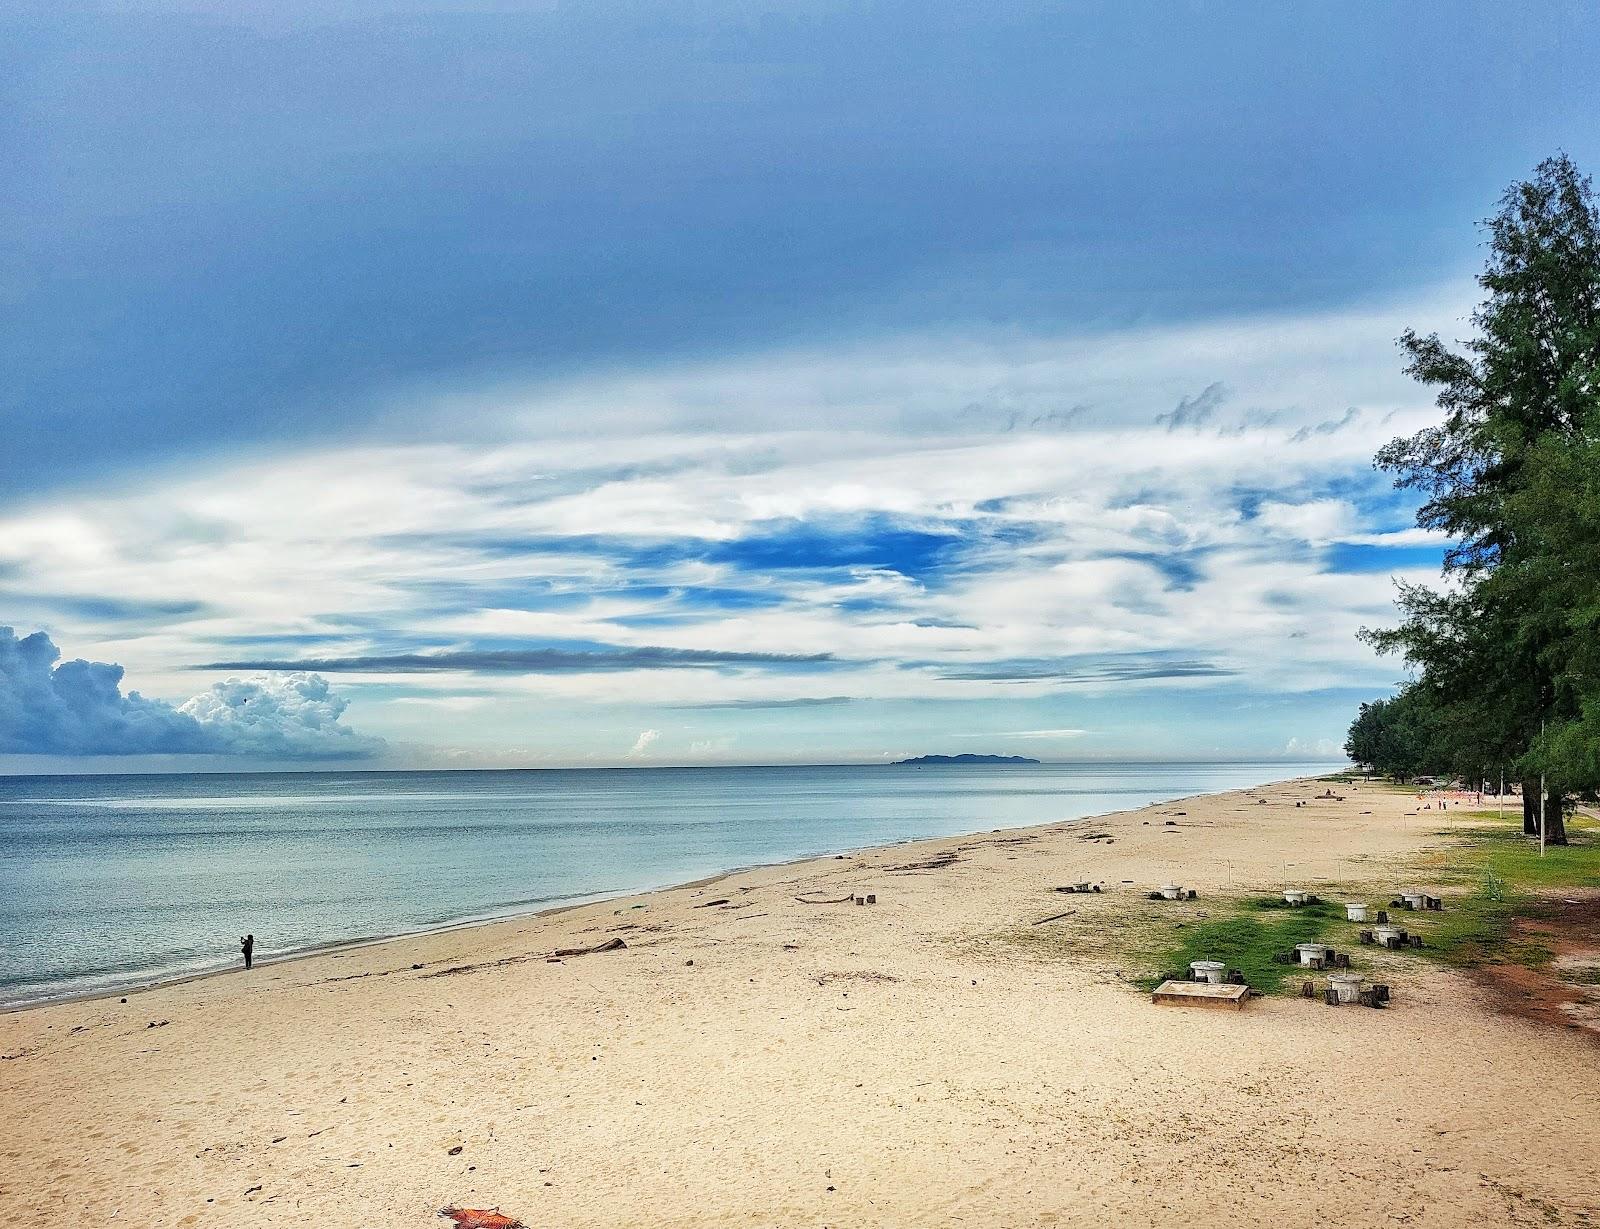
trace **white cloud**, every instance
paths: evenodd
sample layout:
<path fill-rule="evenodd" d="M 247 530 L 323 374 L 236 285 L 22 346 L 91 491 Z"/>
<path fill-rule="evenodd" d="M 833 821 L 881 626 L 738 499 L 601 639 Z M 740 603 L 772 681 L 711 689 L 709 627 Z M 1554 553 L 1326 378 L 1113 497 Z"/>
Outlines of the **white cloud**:
<path fill-rule="evenodd" d="M 1348 501 L 1337 499 L 1321 499 L 1299 504 L 1264 502 L 1259 509 L 1257 519 L 1262 529 L 1319 546 L 1347 539 L 1358 523 L 1358 512 Z"/>
<path fill-rule="evenodd" d="M 647 729 L 640 732 L 631 748 L 627 754 L 627 758 L 637 758 L 643 755 L 649 747 L 660 738 L 660 731 L 656 729 Z"/>
<path fill-rule="evenodd" d="M 1314 739 L 1295 737 L 1290 737 L 1284 748 L 1284 754 L 1292 756 L 1301 755 L 1317 758 L 1343 756 L 1343 747 L 1337 740 L 1327 737 Z"/>
<path fill-rule="evenodd" d="M 340 722 L 347 704 L 320 676 L 296 672 L 258 680 L 227 679 L 176 707 L 122 688 L 124 672 L 119 664 L 76 659 L 60 662 L 57 648 L 43 632 L 18 638 L 10 627 L 0 627 L 0 754 L 76 756 L 104 755 L 239 756 L 262 760 L 328 760 L 365 758 L 382 749 L 382 740 L 359 734 Z"/>

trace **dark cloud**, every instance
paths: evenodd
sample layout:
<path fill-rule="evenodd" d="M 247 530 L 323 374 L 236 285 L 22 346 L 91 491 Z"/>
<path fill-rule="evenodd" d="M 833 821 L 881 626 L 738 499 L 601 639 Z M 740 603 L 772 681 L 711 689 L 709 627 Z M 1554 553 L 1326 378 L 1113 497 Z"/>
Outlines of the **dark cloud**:
<path fill-rule="evenodd" d="M 107 596 L 0 591 L 0 599 L 13 611 L 41 608 L 82 618 L 119 622 L 167 619 L 203 613 L 209 608 L 200 601 L 178 599 L 164 600 L 136 599 Z"/>
<path fill-rule="evenodd" d="M 159 753 L 204 753 L 217 751 L 215 741 L 194 718 L 162 702 L 144 699 L 138 692 L 121 693 L 123 669 L 118 665 L 77 660 L 56 664 L 60 652 L 42 631 L 19 639 L 10 627 L 0 627 L 0 752 L 20 754 L 109 755 Z"/>
<path fill-rule="evenodd" d="M 1253 431 L 1271 427 L 1282 417 L 1282 412 L 1277 410 L 1269 411 L 1254 409 L 1246 412 L 1233 425 L 1218 427 L 1217 432 L 1220 437 L 1237 437 Z"/>
<path fill-rule="evenodd" d="M 1302 427 L 1291 435 L 1291 442 L 1303 442 L 1315 436 L 1325 436 L 1334 434 L 1359 420 L 1361 413 L 1356 407 L 1347 408 L 1343 416 L 1336 420 L 1326 420 L 1311 426 Z"/>
<path fill-rule="evenodd" d="M 124 672 L 121 665 L 77 660 L 58 662 L 60 651 L 42 631 L 19 639 L 10 627 L 0 626 L 0 754 L 103 756 L 204 754 L 285 760 L 330 760 L 368 757 L 384 744 L 339 724 L 347 702 L 333 694 L 325 680 L 305 673 L 268 681 L 227 680 L 178 707 L 121 688 Z"/>
<path fill-rule="evenodd" d="M 0 157 L 12 173 L 0 198 L 7 256 L 0 494 L 250 444 L 356 433 L 394 409 L 382 389 L 490 369 L 546 376 L 855 331 L 872 335 L 966 322 L 1012 328 L 1262 313 L 1409 287 L 1460 257 L 1443 217 L 1470 217 L 1500 185 L 1501 171 L 1455 155 L 1469 136 L 1480 148 L 1522 148 L 1526 128 L 1563 132 L 1588 122 L 1595 22 L 1565 6 L 1486 6 L 1464 38 L 1441 45 L 1432 6 L 1392 6 L 1380 41 L 1350 7 L 1325 6 L 1289 40 L 1276 22 L 1209 22 L 1201 9 L 1151 23 L 1141 6 L 1011 5 L 1003 22 L 978 5 L 711 6 L 340 3 L 337 21 L 280 16 L 283 5 L 8 4 L 47 16 L 7 24 L 10 63 Z M 1412 65 L 1422 106 L 1400 123 L 1372 101 L 1390 88 L 1396 60 Z M 1540 47 L 1543 89 L 1529 92 L 1507 40 Z M 1219 58 L 1283 64 L 1286 54 L 1303 72 L 1212 75 Z M 930 27 L 914 55 L 886 57 L 914 15 Z M 1140 145 L 1084 138 L 1141 116 Z M 226 98 L 226 123 L 195 120 Z"/>
<path fill-rule="evenodd" d="M 835 660 L 832 654 L 789 654 L 686 649 L 645 646 L 586 650 L 543 648 L 508 650 L 464 650 L 330 657 L 295 660 L 265 659 L 215 662 L 193 667 L 197 669 L 395 673 L 457 671 L 480 673 L 536 674 L 595 673 L 642 669 L 711 668 L 726 666 L 786 666 L 824 664 Z"/>
<path fill-rule="evenodd" d="M 1084 403 L 1041 411 L 1012 409 L 980 403 L 972 403 L 963 408 L 957 416 L 959 420 L 974 421 L 977 425 L 994 429 L 1002 433 L 1009 433 L 1021 430 L 1055 430 L 1069 427 L 1087 413 L 1090 407 Z"/>
<path fill-rule="evenodd" d="M 1166 427 L 1170 431 L 1207 425 L 1227 397 L 1227 390 L 1221 382 L 1213 382 L 1195 396 L 1182 398 L 1173 410 L 1157 416 L 1155 422 Z"/>
<path fill-rule="evenodd" d="M 1198 677 L 1227 677 L 1237 672 L 1211 662 L 1195 659 L 1152 658 L 1147 656 L 1121 658 L 1015 659 L 978 666 L 942 671 L 938 677 L 946 680 L 1014 682 L 1037 681 L 1069 683 L 1120 682 Z"/>
<path fill-rule="evenodd" d="M 825 697 L 802 697 L 782 699 L 743 699 L 724 701 L 716 701 L 670 706 L 680 710 L 743 710 L 766 709 L 791 709 L 845 705 L 857 702 L 854 697 L 844 696 Z"/>

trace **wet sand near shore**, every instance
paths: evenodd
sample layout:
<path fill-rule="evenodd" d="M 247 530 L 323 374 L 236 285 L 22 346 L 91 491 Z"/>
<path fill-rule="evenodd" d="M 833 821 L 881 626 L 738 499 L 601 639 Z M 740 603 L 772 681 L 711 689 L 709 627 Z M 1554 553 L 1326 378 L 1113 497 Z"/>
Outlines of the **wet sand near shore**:
<path fill-rule="evenodd" d="M 1448 820 L 1380 787 L 1339 787 L 1343 801 L 1317 798 L 1323 783 L 1303 781 L 1185 800 L 1075 823 L 925 842 L 736 873 L 702 884 L 364 947 L 111 998 L 41 1007 L 0 1018 L 0 1220 L 43 1225 L 430 1226 L 445 1204 L 500 1208 L 533 1226 L 910 1225 L 1372 1225 L 1583 1224 L 1600 1215 L 1600 1047 L 1589 1032 L 1507 1014 L 1482 980 L 1415 959 L 1387 973 L 1396 1001 L 1385 1012 L 1266 997 L 1238 1013 L 1155 1007 L 1132 982 L 1150 971 L 1135 954 L 1094 937 L 1153 887 L 1170 880 L 1198 889 L 1197 909 L 1231 892 L 1361 882 L 1378 898 L 1401 885 Z M 1073 939 L 1060 950 L 1017 938 L 1055 927 Z M 1104 880 L 1100 895 L 1059 895 L 1056 885 Z M 800 903 L 872 892 L 877 905 Z M 620 938 L 624 948 L 551 959 Z"/>

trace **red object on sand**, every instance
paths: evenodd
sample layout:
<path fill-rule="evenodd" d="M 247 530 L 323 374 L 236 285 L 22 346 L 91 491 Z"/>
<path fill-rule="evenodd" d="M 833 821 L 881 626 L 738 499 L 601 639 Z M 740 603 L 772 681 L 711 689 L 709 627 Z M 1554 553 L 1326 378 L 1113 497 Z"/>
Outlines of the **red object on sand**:
<path fill-rule="evenodd" d="M 453 1220 L 459 1229 L 526 1229 L 523 1222 L 518 1219 L 502 1214 L 496 1209 L 445 1208 L 438 1214 L 442 1217 Z"/>

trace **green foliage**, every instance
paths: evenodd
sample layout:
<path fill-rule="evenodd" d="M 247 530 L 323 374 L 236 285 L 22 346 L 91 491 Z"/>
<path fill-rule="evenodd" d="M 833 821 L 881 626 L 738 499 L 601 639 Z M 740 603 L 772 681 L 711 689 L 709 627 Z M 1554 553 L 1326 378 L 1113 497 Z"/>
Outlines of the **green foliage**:
<path fill-rule="evenodd" d="M 1476 334 L 1459 348 L 1408 331 L 1400 341 L 1409 358 L 1408 373 L 1436 390 L 1443 422 L 1382 448 L 1376 463 L 1394 474 L 1397 486 L 1423 494 L 1416 522 L 1450 536 L 1445 568 L 1457 581 L 1448 591 L 1400 585 L 1400 626 L 1362 633 L 1380 651 L 1401 654 L 1420 676 L 1394 700 L 1365 707 L 1351 727 L 1351 754 L 1365 762 L 1479 777 L 1507 768 L 1511 778 L 1529 782 L 1545 773 L 1555 794 L 1600 792 L 1600 220 L 1589 182 L 1564 155 L 1542 162 L 1532 177 L 1509 188 L 1489 222 L 1489 259 L 1479 282 L 1486 296 L 1473 317 Z M 1550 825 L 1550 840 L 1563 840 L 1559 806 Z"/>
<path fill-rule="evenodd" d="M 1348 732 L 1344 749 L 1353 761 L 1369 766 L 1373 771 L 1401 780 L 1427 773 L 1447 771 L 1446 757 L 1437 750 L 1441 717 L 1425 690 L 1416 684 L 1404 688 L 1393 698 L 1362 704 Z"/>

